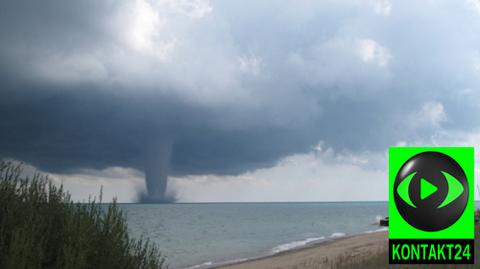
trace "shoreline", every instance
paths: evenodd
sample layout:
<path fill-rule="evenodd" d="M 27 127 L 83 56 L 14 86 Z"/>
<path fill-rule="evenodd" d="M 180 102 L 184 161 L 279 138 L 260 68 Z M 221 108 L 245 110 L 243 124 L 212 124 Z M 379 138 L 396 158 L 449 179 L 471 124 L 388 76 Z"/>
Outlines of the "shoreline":
<path fill-rule="evenodd" d="M 222 262 L 214 263 L 209 262 L 192 266 L 186 268 L 191 269 L 195 268 L 202 269 L 232 269 L 277 268 L 296 268 L 300 264 L 304 265 L 309 262 L 316 263 L 321 262 L 321 260 L 334 258 L 340 255 L 358 255 L 362 252 L 369 252 L 387 245 L 388 230 L 379 229 L 374 231 L 367 231 L 362 233 L 336 237 L 328 237 L 300 246 L 274 253 Z"/>

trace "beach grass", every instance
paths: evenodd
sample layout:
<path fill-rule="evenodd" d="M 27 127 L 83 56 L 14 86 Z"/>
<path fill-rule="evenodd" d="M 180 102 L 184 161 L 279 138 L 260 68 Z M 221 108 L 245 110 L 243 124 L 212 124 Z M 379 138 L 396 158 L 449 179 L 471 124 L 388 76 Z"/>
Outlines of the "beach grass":
<path fill-rule="evenodd" d="M 107 206 L 101 204 L 101 194 L 99 201 L 91 200 L 87 203 L 74 203 L 67 192 L 51 183 L 46 176 L 37 174 L 32 177 L 27 177 L 23 175 L 21 166 L 8 162 L 0 161 L 0 268 L 5 269 L 64 268 L 75 269 L 104 268 L 143 269 L 166 268 L 165 260 L 156 246 L 145 240 L 132 239 L 129 235 L 125 218 L 115 201 Z"/>

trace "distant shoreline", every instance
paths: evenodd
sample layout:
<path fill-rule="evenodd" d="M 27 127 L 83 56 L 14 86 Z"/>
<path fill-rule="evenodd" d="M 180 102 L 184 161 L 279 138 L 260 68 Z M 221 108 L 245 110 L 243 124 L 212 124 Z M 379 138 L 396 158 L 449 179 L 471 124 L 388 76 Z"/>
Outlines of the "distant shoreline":
<path fill-rule="evenodd" d="M 266 255 L 247 259 L 241 259 L 234 261 L 217 264 L 207 265 L 202 266 L 198 265 L 194 268 L 237 269 L 275 268 L 279 269 L 283 268 L 287 269 L 292 268 L 298 268 L 306 264 L 312 264 L 313 267 L 323 263 L 326 258 L 330 260 L 341 255 L 350 255 L 355 256 L 378 250 L 387 246 L 388 231 L 377 231 L 328 239 L 318 242 L 295 248 L 270 255 Z"/>
<path fill-rule="evenodd" d="M 161 203 L 153 203 L 131 202 L 117 202 L 118 205 L 134 205 L 139 204 L 143 205 L 147 204 L 156 205 L 179 205 L 202 204 L 313 204 L 326 203 L 324 204 L 331 203 L 388 203 L 388 201 L 376 200 L 370 201 L 284 201 L 262 202 L 263 201 L 257 202 L 200 202 L 183 202 Z M 112 204 L 109 202 L 103 202 L 99 204 Z M 475 203 L 480 203 L 480 200 L 474 200 Z M 80 203 L 88 203 L 84 202 L 78 201 Z"/>
<path fill-rule="evenodd" d="M 165 204 L 220 204 L 298 204 L 321 203 L 388 203 L 388 201 L 380 200 L 367 200 L 363 201 L 259 201 L 237 202 L 181 202 L 159 203 L 136 202 L 117 202 L 117 204 L 153 204 L 160 204 L 158 205 Z"/>

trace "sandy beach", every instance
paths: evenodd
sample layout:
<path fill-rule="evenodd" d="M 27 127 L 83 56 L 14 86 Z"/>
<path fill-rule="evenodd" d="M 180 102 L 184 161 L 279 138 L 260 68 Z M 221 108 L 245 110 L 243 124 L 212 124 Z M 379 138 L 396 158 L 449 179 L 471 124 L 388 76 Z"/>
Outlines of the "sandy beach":
<path fill-rule="evenodd" d="M 342 256 L 346 258 L 356 257 L 379 251 L 386 248 L 388 243 L 388 233 L 385 231 L 372 233 L 357 235 L 320 243 L 303 248 L 280 253 L 276 255 L 217 267 L 223 269 L 247 269 L 270 268 L 281 269 L 304 268 L 323 268 L 326 260 L 331 260 L 337 257 Z"/>

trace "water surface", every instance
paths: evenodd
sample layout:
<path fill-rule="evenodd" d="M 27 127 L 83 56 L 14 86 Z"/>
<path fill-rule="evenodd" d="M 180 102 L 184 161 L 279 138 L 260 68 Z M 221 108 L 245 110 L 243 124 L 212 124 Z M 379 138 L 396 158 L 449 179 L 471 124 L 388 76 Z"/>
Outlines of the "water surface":
<path fill-rule="evenodd" d="M 334 202 L 330 203 L 320 202 L 318 203 L 214 203 L 192 204 L 120 204 L 126 213 L 129 229 L 134 237 L 148 237 L 152 241 L 157 243 L 167 258 L 171 268 L 182 268 L 194 266 L 203 267 L 213 264 L 228 261 L 261 256 L 283 251 L 317 241 L 340 236 L 361 233 L 378 229 L 377 222 L 379 217 L 387 215 L 387 202 Z"/>

